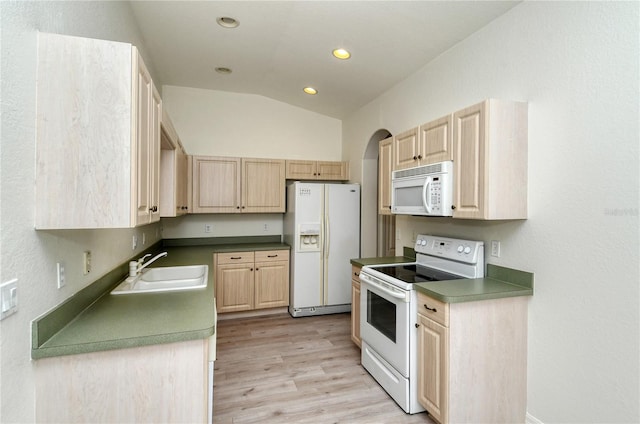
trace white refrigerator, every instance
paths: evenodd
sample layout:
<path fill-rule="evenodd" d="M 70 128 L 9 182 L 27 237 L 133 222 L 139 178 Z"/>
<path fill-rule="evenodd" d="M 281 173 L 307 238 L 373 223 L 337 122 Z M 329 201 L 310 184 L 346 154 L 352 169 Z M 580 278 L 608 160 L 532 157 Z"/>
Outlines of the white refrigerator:
<path fill-rule="evenodd" d="M 351 310 L 351 268 L 350 259 L 360 257 L 360 186 L 356 184 L 333 184 L 294 182 L 287 187 L 287 209 L 283 225 L 284 241 L 291 246 L 290 267 L 290 300 L 289 313 L 295 317 L 347 312 Z"/>

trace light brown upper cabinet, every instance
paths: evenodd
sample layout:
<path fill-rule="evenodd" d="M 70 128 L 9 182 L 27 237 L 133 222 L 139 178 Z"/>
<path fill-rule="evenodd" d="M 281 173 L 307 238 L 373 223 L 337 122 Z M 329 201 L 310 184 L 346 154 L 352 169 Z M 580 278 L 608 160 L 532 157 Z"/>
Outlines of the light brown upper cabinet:
<path fill-rule="evenodd" d="M 393 150 L 394 154 L 393 165 L 393 170 L 400 170 L 444 161 L 453 160 L 451 130 L 452 118 L 451 114 L 403 132 L 395 136 L 393 140 Z"/>
<path fill-rule="evenodd" d="M 161 192 L 160 201 L 160 217 L 175 217 L 185 215 L 188 211 L 187 182 L 188 177 L 187 170 L 187 156 L 168 114 L 163 110 L 163 115 L 161 129 L 161 153 L 160 162 L 161 166 L 160 181 Z"/>
<path fill-rule="evenodd" d="M 390 137 L 379 142 L 378 175 L 378 214 L 391 215 L 391 176 L 393 164 L 393 137 Z"/>
<path fill-rule="evenodd" d="M 36 229 L 129 228 L 157 221 L 159 217 L 159 173 L 161 100 L 141 57 L 131 44 L 55 34 L 38 33 L 37 115 L 36 148 L 36 202 L 35 225 Z"/>
<path fill-rule="evenodd" d="M 393 139 L 393 170 L 397 170 L 415 167 L 420 165 L 420 161 L 422 157 L 419 151 L 419 134 L 418 127 L 416 127 L 398 134 Z"/>
<path fill-rule="evenodd" d="M 454 218 L 466 218 L 491 220 L 527 218 L 527 103 L 490 99 L 453 113 L 454 191 Z"/>
<path fill-rule="evenodd" d="M 319 161 L 297 160 L 286 160 L 286 179 L 305 180 L 310 180 L 345 181 L 349 179 L 349 163 L 336 161 Z"/>
<path fill-rule="evenodd" d="M 192 156 L 192 213 L 285 213 L 285 160 L 223 157 Z"/>
<path fill-rule="evenodd" d="M 424 165 L 453 160 L 452 143 L 452 116 L 451 114 L 424 124 L 419 127 L 419 137 L 420 141 L 419 146 L 420 165 Z"/>

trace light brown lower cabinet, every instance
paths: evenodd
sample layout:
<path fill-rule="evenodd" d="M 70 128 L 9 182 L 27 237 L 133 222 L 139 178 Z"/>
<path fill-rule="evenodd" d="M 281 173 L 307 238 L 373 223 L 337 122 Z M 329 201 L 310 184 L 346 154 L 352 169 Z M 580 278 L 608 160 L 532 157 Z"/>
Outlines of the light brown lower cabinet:
<path fill-rule="evenodd" d="M 35 421 L 39 423 L 81 423 L 94 422 L 113 423 L 136 422 L 175 422 L 206 423 L 209 392 L 208 369 L 209 339 L 200 339 L 189 341 L 39 359 L 34 362 L 35 376 Z"/>
<path fill-rule="evenodd" d="M 218 313 L 236 312 L 287 306 L 289 302 L 289 250 L 273 250 L 269 251 L 230 252 L 214 254 L 216 294 L 216 304 Z"/>
<path fill-rule="evenodd" d="M 519 297 L 447 304 L 418 292 L 417 339 L 418 377 L 418 401 L 436 421 L 442 424 L 453 423 L 508 423 L 525 422 L 526 408 L 527 316 L 527 297 Z"/>
<path fill-rule="evenodd" d="M 359 347 L 361 347 L 360 326 L 360 280 L 359 278 L 361 267 L 353 265 L 352 268 L 352 296 L 351 319 L 351 340 Z"/>

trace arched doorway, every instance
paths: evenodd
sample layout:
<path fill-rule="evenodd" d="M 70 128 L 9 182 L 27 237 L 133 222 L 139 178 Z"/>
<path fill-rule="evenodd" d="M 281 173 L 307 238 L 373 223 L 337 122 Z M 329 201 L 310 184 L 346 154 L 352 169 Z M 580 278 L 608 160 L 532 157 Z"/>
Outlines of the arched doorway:
<path fill-rule="evenodd" d="M 364 153 L 362 165 L 363 184 L 362 191 L 362 205 L 361 209 L 363 233 L 361 237 L 361 257 L 390 256 L 395 255 L 395 215 L 378 215 L 378 172 L 379 142 L 393 135 L 387 129 L 379 129 L 371 136 Z"/>

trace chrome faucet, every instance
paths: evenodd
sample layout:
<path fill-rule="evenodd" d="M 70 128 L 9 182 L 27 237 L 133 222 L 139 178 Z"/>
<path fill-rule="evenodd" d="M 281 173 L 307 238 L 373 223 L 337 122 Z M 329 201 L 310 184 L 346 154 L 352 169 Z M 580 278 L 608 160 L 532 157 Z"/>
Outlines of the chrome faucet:
<path fill-rule="evenodd" d="M 145 255 L 136 261 L 129 261 L 129 277 L 136 277 L 141 271 L 152 263 L 159 259 L 168 255 L 168 252 L 163 252 L 150 259 L 147 263 L 143 263 L 145 259 L 152 255 L 150 254 Z"/>

